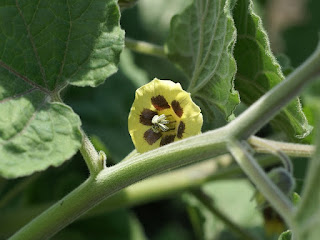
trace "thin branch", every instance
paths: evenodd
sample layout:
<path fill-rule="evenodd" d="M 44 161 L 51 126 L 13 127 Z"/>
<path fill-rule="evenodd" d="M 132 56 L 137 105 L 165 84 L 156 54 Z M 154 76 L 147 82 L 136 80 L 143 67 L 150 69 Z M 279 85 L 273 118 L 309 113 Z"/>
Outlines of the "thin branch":
<path fill-rule="evenodd" d="M 88 137 L 83 130 L 82 133 L 82 146 L 80 147 L 80 151 L 88 167 L 91 176 L 92 175 L 96 175 L 103 169 L 103 165 L 101 164 L 99 160 L 100 160 L 99 154 L 96 150 Z"/>
<path fill-rule="evenodd" d="M 201 190 L 194 190 L 190 192 L 209 210 L 209 211 L 220 219 L 225 225 L 242 239 L 247 240 L 255 240 L 255 238 L 248 232 L 243 229 L 235 223 L 227 216 L 217 207 L 215 205 L 213 201 L 206 193 Z"/>
<path fill-rule="evenodd" d="M 290 228 L 292 223 L 293 215 L 293 205 L 289 200 L 281 191 L 270 179 L 260 166 L 258 165 L 256 160 L 245 150 L 245 146 L 237 140 L 231 140 L 228 146 L 231 153 L 234 157 L 237 162 L 249 178 L 256 186 L 257 188 L 269 202 L 276 211 L 281 215 Z"/>
<path fill-rule="evenodd" d="M 271 140 L 261 138 L 253 136 L 251 136 L 248 140 L 249 143 L 257 152 L 262 153 L 270 153 L 270 147 L 268 146 L 272 146 L 273 148 L 283 152 L 289 156 L 294 157 L 310 157 L 314 154 L 315 150 L 315 146 L 311 145 L 303 144 L 290 143 Z"/>
<path fill-rule="evenodd" d="M 125 46 L 130 49 L 136 52 L 142 53 L 143 54 L 155 56 L 165 58 L 166 56 L 163 46 L 161 46 L 157 45 L 142 41 L 135 40 L 128 38 L 126 38 L 125 41 Z"/>

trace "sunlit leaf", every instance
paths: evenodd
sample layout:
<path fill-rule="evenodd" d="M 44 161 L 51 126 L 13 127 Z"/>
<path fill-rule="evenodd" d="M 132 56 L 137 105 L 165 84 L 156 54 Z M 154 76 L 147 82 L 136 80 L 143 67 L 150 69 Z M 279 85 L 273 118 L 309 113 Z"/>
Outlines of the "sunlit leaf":
<path fill-rule="evenodd" d="M 170 34 L 166 45 L 169 58 L 180 67 L 190 80 L 189 89 L 193 97 L 198 98 L 210 105 L 216 107 L 224 113 L 225 117 L 229 117 L 233 112 L 234 109 L 239 102 L 239 98 L 238 94 L 233 87 L 233 80 L 236 70 L 236 66 L 235 61 L 232 55 L 236 34 L 234 24 L 230 12 L 229 0 L 216 1 L 194 0 L 193 3 L 180 14 L 172 18 L 171 25 Z"/>
<path fill-rule="evenodd" d="M 240 92 L 241 100 L 249 106 L 273 87 L 283 80 L 284 76 L 277 62 L 270 49 L 268 37 L 263 27 L 260 17 L 255 14 L 252 9 L 252 0 L 238 0 L 233 10 L 234 19 L 237 30 L 237 40 L 234 53 L 238 68 L 235 81 L 236 89 Z M 309 134 L 312 128 L 308 123 L 306 117 L 302 111 L 299 99 L 295 99 L 274 118 L 270 123 L 277 129 L 283 131 L 291 138 L 294 136 L 298 138 L 303 138 Z"/>

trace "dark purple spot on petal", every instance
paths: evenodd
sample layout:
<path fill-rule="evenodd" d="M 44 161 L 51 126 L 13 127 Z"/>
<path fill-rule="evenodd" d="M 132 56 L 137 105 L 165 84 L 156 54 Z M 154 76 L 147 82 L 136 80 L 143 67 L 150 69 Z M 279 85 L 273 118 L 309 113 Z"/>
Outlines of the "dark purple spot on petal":
<path fill-rule="evenodd" d="M 176 135 L 168 135 L 164 136 L 161 140 L 160 145 L 161 146 L 174 142 L 175 136 Z"/>
<path fill-rule="evenodd" d="M 175 100 L 171 103 L 172 108 L 178 117 L 181 117 L 183 113 L 183 109 L 181 107 L 179 102 Z"/>
<path fill-rule="evenodd" d="M 151 126 L 152 124 L 152 118 L 158 113 L 156 112 L 146 108 L 141 112 L 140 117 L 140 123 L 143 123 L 141 124 Z"/>
<path fill-rule="evenodd" d="M 177 133 L 177 137 L 181 139 L 183 135 L 185 129 L 185 125 L 184 122 L 180 121 L 180 123 L 178 127 Z"/>
<path fill-rule="evenodd" d="M 151 101 L 153 105 L 157 110 L 161 110 L 166 109 L 171 107 L 169 105 L 165 98 L 161 95 L 157 95 L 159 96 L 153 97 L 152 96 Z"/>
<path fill-rule="evenodd" d="M 144 138 L 148 143 L 150 145 L 154 144 L 160 137 L 161 139 L 162 134 L 161 132 L 157 133 L 156 133 L 151 129 L 147 130 L 144 134 Z"/>

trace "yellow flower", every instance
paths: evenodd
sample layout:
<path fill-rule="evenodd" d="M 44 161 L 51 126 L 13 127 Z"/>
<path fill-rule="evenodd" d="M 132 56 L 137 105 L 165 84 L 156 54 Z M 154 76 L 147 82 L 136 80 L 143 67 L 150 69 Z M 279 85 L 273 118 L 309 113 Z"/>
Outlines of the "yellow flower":
<path fill-rule="evenodd" d="M 200 134 L 203 120 L 200 108 L 192 101 L 190 94 L 184 91 L 179 83 L 175 83 L 169 80 L 160 80 L 155 78 L 154 80 L 136 90 L 135 99 L 130 112 L 128 120 L 128 128 L 133 142 L 138 152 L 142 153 L 173 142 L 193 135 Z"/>

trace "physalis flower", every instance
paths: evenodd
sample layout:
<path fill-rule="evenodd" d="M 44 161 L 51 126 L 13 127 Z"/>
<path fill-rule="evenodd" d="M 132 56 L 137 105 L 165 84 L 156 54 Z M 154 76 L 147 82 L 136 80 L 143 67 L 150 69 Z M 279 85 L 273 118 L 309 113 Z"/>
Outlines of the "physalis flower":
<path fill-rule="evenodd" d="M 203 119 L 200 108 L 192 101 L 190 94 L 183 90 L 179 83 L 175 83 L 169 80 L 160 80 L 155 78 L 154 80 L 136 90 L 135 99 L 130 112 L 128 120 L 128 128 L 133 142 L 138 152 L 142 153 L 173 142 L 187 137 L 195 135 L 200 133 L 203 121 Z"/>

